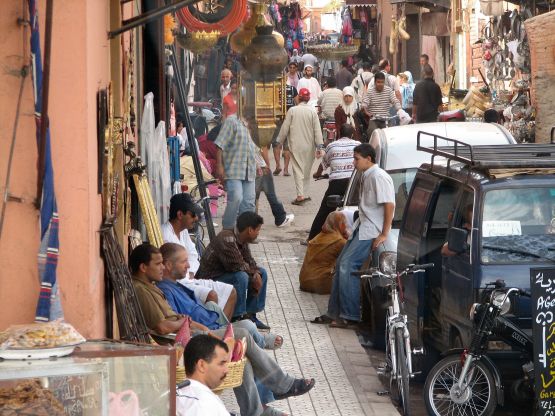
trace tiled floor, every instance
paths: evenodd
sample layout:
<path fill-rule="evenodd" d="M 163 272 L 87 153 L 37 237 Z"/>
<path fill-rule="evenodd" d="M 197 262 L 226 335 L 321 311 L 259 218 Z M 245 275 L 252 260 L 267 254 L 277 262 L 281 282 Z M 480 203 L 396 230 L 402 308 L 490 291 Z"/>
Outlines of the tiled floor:
<path fill-rule="evenodd" d="M 387 397 L 378 396 L 377 392 L 383 389 L 366 353 L 360 345 L 354 331 L 331 329 L 326 326 L 310 324 L 309 320 L 320 314 L 319 305 L 325 305 L 325 297 L 302 292 L 298 288 L 298 274 L 302 261 L 302 254 L 298 243 L 265 242 L 252 246 L 253 254 L 259 264 L 267 269 L 269 277 L 265 318 L 272 328 L 272 332 L 282 335 L 285 340 L 283 348 L 272 353 L 282 367 L 289 373 L 298 377 L 314 377 L 317 381 L 315 388 L 307 395 L 275 403 L 274 406 L 295 416 L 321 415 L 332 416 L 399 415 Z M 239 411 L 232 392 L 228 391 L 222 395 L 229 410 Z"/>

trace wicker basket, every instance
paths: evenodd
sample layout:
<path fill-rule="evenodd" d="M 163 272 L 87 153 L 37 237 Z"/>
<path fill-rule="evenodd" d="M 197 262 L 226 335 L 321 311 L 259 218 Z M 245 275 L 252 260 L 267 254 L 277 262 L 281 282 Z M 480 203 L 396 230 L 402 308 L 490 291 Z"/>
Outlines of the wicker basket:
<path fill-rule="evenodd" d="M 238 387 L 242 384 L 243 380 L 243 374 L 245 365 L 247 361 L 247 357 L 245 357 L 239 361 L 233 362 L 228 363 L 228 372 L 222 384 L 213 390 L 214 392 L 219 393 L 225 389 Z"/>
<path fill-rule="evenodd" d="M 308 46 L 307 51 L 312 54 L 321 59 L 331 61 L 339 61 L 355 54 L 358 52 L 358 47 L 354 46 L 344 46 L 322 45 L 315 45 L 313 46 Z"/>

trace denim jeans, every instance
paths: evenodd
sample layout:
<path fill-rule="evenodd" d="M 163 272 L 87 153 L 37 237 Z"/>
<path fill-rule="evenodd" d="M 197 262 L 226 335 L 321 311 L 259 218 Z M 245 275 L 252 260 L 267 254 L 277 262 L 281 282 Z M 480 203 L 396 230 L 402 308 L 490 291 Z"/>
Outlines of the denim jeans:
<path fill-rule="evenodd" d="M 373 240 L 359 240 L 358 234 L 359 228 L 357 227 L 344 247 L 336 263 L 336 270 L 332 285 L 327 314 L 330 318 L 335 319 L 341 318 L 356 321 L 360 321 L 361 316 L 360 311 L 360 276 L 352 276 L 352 272 L 358 271 L 367 258 L 370 253 Z"/>
<path fill-rule="evenodd" d="M 241 271 L 230 273 L 226 273 L 222 275 L 215 277 L 214 280 L 226 283 L 231 284 L 235 287 L 237 294 L 237 300 L 233 317 L 237 317 L 245 314 L 246 313 L 257 313 L 264 310 L 265 305 L 267 282 L 267 273 L 264 268 L 258 267 L 262 278 L 262 286 L 258 294 L 255 294 L 253 289 L 249 286 L 249 275 L 245 272 Z"/>
<path fill-rule="evenodd" d="M 242 385 L 234 389 L 241 416 L 258 416 L 263 412 L 262 408 L 261 397 L 257 389 L 257 382 L 262 384 L 266 389 L 262 393 L 265 397 L 264 401 L 270 399 L 268 391 L 280 394 L 287 392 L 293 386 L 294 378 L 286 373 L 278 364 L 275 359 L 258 346 L 248 331 L 242 328 L 236 328 L 234 332 L 236 340 L 246 337 L 247 343 L 246 356 L 248 360 L 245 366 Z M 215 335 L 221 338 L 225 333 L 225 329 L 210 331 Z M 199 334 L 195 330 L 194 335 Z"/>
<path fill-rule="evenodd" d="M 264 175 L 256 178 L 256 201 L 258 201 L 261 192 L 264 192 L 269 203 L 275 220 L 275 225 L 280 225 L 285 221 L 286 217 L 286 212 L 283 205 L 279 200 L 276 194 L 275 189 L 272 172 L 269 169 Z"/>
<path fill-rule="evenodd" d="M 255 212 L 255 181 L 228 179 L 225 183 L 227 194 L 227 204 L 223 216 L 222 223 L 223 229 L 232 229 L 235 227 L 237 217 L 242 213 L 248 211 Z"/>

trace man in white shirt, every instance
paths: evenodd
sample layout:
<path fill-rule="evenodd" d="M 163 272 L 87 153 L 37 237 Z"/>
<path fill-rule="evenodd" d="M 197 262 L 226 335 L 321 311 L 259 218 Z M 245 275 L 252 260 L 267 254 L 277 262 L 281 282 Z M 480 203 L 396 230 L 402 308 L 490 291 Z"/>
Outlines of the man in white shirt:
<path fill-rule="evenodd" d="M 297 86 L 297 92 L 304 88 L 308 89 L 310 96 L 310 101 L 307 103 L 310 105 L 315 106 L 320 95 L 322 91 L 321 87 L 317 79 L 313 77 L 314 69 L 313 65 L 305 65 L 304 70 L 304 77 L 299 80 Z"/>
<path fill-rule="evenodd" d="M 356 170 L 362 173 L 362 181 L 360 187 L 359 218 L 355 224 L 356 227 L 342 251 L 337 261 L 336 270 L 329 302 L 327 315 L 315 319 L 316 323 L 332 320 L 329 326 L 356 329 L 360 321 L 360 277 L 351 274 L 359 269 L 371 254 L 375 264 L 391 229 L 395 203 L 395 193 L 392 178 L 376 164 L 376 155 L 375 150 L 369 143 L 363 143 L 354 148 L 354 165 Z"/>
<path fill-rule="evenodd" d="M 226 377 L 228 370 L 227 366 L 228 362 L 229 350 L 227 344 L 217 338 L 207 335 L 197 335 L 190 340 L 185 349 L 184 357 L 186 374 L 191 384 L 177 391 L 176 412 L 178 416 L 230 416 L 222 401 L 212 390 L 220 385 Z"/>
<path fill-rule="evenodd" d="M 188 277 L 180 280 L 180 282 L 194 292 L 196 297 L 203 303 L 211 301 L 218 304 L 225 314 L 230 320 L 234 310 L 237 298 L 237 294 L 235 289 L 232 285 L 207 279 L 194 279 L 194 275 L 198 269 L 200 264 L 199 256 L 195 246 L 190 237 L 188 230 L 191 229 L 198 218 L 204 211 L 199 205 L 194 202 L 190 194 L 184 193 L 173 195 L 170 201 L 170 206 L 169 221 L 163 224 L 161 228 L 164 243 L 173 243 L 180 244 L 188 251 L 190 267 L 188 271 Z"/>
<path fill-rule="evenodd" d="M 224 97 L 231 92 L 231 84 L 232 72 L 228 69 L 226 68 L 221 71 L 221 77 L 220 96 L 220 100 L 223 102 Z"/>

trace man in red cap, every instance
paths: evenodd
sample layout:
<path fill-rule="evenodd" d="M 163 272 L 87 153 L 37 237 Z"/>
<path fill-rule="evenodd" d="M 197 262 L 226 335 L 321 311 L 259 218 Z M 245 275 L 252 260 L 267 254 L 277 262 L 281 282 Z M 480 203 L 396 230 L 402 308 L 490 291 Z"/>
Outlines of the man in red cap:
<path fill-rule="evenodd" d="M 277 141 L 282 144 L 287 138 L 292 160 L 292 167 L 297 195 L 296 199 L 291 202 L 295 205 L 304 205 L 310 198 L 307 194 L 311 176 L 311 171 L 315 157 L 320 158 L 323 153 L 323 141 L 318 116 L 314 108 L 308 104 L 311 98 L 310 91 L 306 88 L 299 89 L 299 105 L 293 107 L 288 110 L 286 116 L 279 133 Z"/>

